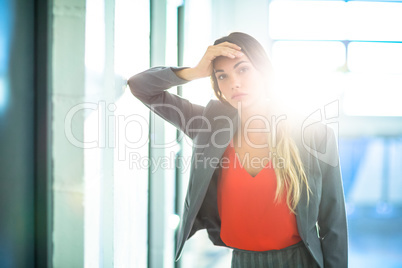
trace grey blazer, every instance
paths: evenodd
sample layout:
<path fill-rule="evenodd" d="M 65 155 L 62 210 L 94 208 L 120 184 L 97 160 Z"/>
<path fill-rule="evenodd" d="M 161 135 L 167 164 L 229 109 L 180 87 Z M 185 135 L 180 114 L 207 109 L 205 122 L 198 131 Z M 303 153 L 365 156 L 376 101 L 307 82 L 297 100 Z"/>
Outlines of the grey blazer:
<path fill-rule="evenodd" d="M 201 229 L 206 229 L 210 240 L 214 245 L 229 247 L 220 239 L 220 219 L 217 207 L 217 179 L 219 171 L 219 161 L 239 125 L 239 118 L 237 110 L 231 106 L 216 100 L 211 100 L 206 107 L 192 103 L 188 100 L 177 95 L 170 93 L 165 89 L 188 82 L 176 76 L 173 71 L 174 67 L 155 67 L 130 77 L 128 81 L 132 94 L 153 111 L 182 131 L 192 139 L 194 145 L 191 163 L 190 179 L 179 229 L 177 235 L 176 261 L 180 258 L 184 244 L 195 232 Z M 312 193 L 308 202 L 305 188 L 296 209 L 296 217 L 299 234 L 305 245 L 320 267 L 344 268 L 348 266 L 348 237 L 346 211 L 336 138 L 332 129 L 320 122 L 312 124 L 306 126 L 302 120 L 295 120 L 296 123 L 292 129 L 292 136 L 298 147 Z"/>

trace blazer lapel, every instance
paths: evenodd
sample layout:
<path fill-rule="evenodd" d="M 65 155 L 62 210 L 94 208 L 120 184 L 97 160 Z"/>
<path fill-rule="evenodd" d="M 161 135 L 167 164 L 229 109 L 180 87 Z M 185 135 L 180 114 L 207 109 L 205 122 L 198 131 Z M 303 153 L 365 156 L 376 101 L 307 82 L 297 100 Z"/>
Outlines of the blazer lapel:
<path fill-rule="evenodd" d="M 239 123 L 239 117 L 236 109 L 220 103 L 217 105 L 212 105 L 210 110 L 206 116 L 211 126 L 211 132 L 201 132 L 199 137 L 198 144 L 202 141 L 203 148 L 199 148 L 195 150 L 195 155 L 193 159 L 192 167 L 193 171 L 190 177 L 190 183 L 192 183 L 189 197 L 191 198 L 190 203 L 190 219 L 194 219 L 198 212 L 201 206 L 209 185 L 211 179 L 215 169 L 219 167 L 219 162 L 222 156 L 238 127 Z"/>

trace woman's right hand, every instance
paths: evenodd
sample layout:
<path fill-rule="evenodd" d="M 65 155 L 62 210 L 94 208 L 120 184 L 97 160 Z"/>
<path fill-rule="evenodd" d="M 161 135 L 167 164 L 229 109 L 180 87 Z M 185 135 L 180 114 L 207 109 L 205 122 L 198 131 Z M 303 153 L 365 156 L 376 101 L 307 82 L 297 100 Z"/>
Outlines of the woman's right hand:
<path fill-rule="evenodd" d="M 181 78 L 185 80 L 192 80 L 196 79 L 210 76 L 212 74 L 213 66 L 213 62 L 216 58 L 220 56 L 224 56 L 233 59 L 237 57 L 241 57 L 244 55 L 241 51 L 240 52 L 241 48 L 235 44 L 227 42 L 224 42 L 219 44 L 210 46 L 207 49 L 204 55 L 200 61 L 195 67 L 178 70 L 175 71 L 176 75 Z"/>

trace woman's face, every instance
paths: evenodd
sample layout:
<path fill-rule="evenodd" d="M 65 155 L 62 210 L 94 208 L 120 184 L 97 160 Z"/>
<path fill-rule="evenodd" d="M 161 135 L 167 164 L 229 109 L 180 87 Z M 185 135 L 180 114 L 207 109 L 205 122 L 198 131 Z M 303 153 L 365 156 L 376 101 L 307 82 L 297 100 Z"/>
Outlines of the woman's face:
<path fill-rule="evenodd" d="M 248 109 L 257 106 L 264 98 L 264 90 L 266 90 L 262 74 L 254 67 L 247 56 L 243 55 L 242 57 L 237 57 L 233 59 L 223 56 L 219 57 L 214 60 L 214 74 L 218 83 L 219 88 L 226 99 L 233 107 L 237 109 L 241 107 L 242 110 Z"/>

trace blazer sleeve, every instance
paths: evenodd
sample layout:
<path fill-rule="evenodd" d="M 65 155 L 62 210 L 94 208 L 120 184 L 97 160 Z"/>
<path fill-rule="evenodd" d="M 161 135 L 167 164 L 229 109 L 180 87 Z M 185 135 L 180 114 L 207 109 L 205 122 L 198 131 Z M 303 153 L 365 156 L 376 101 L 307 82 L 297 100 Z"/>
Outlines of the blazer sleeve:
<path fill-rule="evenodd" d="M 188 100 L 175 94 L 168 92 L 167 89 L 189 82 L 180 78 L 172 70 L 179 70 L 187 67 L 175 68 L 177 67 L 164 67 L 154 67 L 130 77 L 128 81 L 128 84 L 133 95 L 137 98 L 154 112 L 177 128 L 181 130 L 193 140 L 196 134 L 196 129 L 199 129 L 200 119 L 204 111 L 205 107 L 200 105 L 194 104 Z"/>
<path fill-rule="evenodd" d="M 339 268 L 348 267 L 348 233 L 344 194 L 338 150 L 336 138 L 332 129 L 326 126 L 325 137 L 320 147 L 325 152 L 319 159 L 322 177 L 322 191 L 321 200 L 319 208 L 318 223 L 320 237 L 324 260 L 324 268 L 331 268 L 329 267 Z"/>

